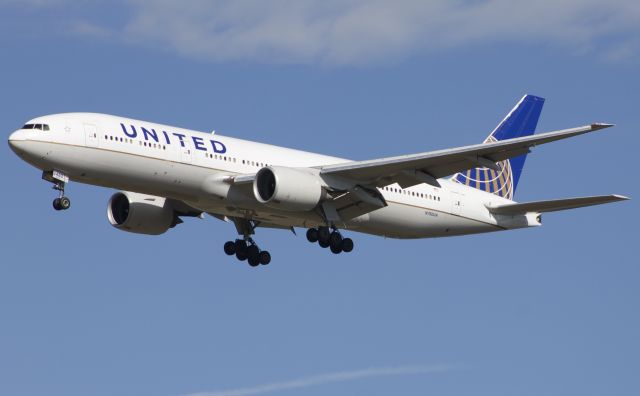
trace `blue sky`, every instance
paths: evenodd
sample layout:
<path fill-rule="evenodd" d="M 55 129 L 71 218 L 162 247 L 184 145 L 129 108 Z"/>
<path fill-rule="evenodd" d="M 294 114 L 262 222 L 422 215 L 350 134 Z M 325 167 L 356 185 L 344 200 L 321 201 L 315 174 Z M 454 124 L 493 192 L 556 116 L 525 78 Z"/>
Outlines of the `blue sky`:
<path fill-rule="evenodd" d="M 193 219 L 160 237 L 135 236 L 110 227 L 105 217 L 106 203 L 113 191 L 74 183 L 67 188 L 73 207 L 64 213 L 51 210 L 52 190 L 36 170 L 19 160 L 5 144 L 0 157 L 4 180 L 0 204 L 5 208 L 0 238 L 0 395 L 186 395 L 198 392 L 228 396 L 256 394 L 483 395 L 637 395 L 640 391 L 640 293 L 636 254 L 639 186 L 632 170 L 637 166 L 640 47 L 639 6 L 633 1 L 448 2 L 327 1 L 209 2 L 118 1 L 114 2 L 0 1 L 0 125 L 6 136 L 33 116 L 66 111 L 106 112 L 361 160 L 481 142 L 524 92 L 548 98 L 537 130 L 547 131 L 599 121 L 617 123 L 613 129 L 536 148 L 527 160 L 515 199 L 532 200 L 618 192 L 636 199 L 629 202 L 546 215 L 542 228 L 448 239 L 397 241 L 353 233 L 356 250 L 336 257 L 287 232 L 263 230 L 255 238 L 274 255 L 271 266 L 255 270 L 223 255 L 222 242 L 234 237 L 234 227 L 214 219 Z"/>

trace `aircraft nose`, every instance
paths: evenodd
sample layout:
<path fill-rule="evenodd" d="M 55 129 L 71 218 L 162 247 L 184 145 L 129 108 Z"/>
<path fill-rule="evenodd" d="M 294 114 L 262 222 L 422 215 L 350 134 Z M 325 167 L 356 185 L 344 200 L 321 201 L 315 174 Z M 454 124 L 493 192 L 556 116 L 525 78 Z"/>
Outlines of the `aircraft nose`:
<path fill-rule="evenodd" d="M 13 132 L 9 137 L 8 142 L 10 147 L 14 152 L 17 150 L 18 146 L 21 142 L 26 140 L 24 134 L 20 130 Z"/>

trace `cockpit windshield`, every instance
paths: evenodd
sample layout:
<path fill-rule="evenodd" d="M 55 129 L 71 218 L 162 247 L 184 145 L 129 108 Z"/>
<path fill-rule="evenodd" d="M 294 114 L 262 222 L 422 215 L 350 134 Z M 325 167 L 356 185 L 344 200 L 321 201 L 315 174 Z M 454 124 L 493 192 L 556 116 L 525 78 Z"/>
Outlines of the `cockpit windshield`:
<path fill-rule="evenodd" d="M 48 124 L 26 124 L 20 129 L 38 129 L 44 131 L 49 131 L 50 129 Z"/>

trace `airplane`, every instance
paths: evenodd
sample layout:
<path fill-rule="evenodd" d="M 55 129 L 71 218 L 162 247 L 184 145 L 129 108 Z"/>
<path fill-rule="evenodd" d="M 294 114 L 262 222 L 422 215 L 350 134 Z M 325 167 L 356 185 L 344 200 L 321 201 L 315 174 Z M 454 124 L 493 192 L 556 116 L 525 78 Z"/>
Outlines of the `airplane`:
<path fill-rule="evenodd" d="M 52 183 L 58 195 L 52 203 L 55 210 L 69 210 L 72 201 L 65 195 L 65 187 L 71 181 L 121 190 L 111 196 L 107 205 L 107 219 L 118 230 L 157 236 L 183 222 L 182 217 L 202 217 L 206 214 L 235 225 L 238 237 L 223 244 L 223 252 L 255 267 L 271 263 L 271 253 L 259 248 L 253 237 L 257 228 L 285 229 L 306 228 L 306 239 L 337 254 L 354 250 L 353 239 L 341 235 L 344 230 L 393 238 L 407 239 L 454 236 L 541 226 L 543 213 L 626 200 L 626 196 L 610 195 L 526 202 L 513 201 L 528 152 L 535 146 L 608 128 L 613 124 L 596 123 L 574 128 L 534 134 L 544 102 L 542 97 L 525 95 L 481 144 L 371 160 L 355 161 L 223 136 L 111 115 L 94 113 L 61 113 L 34 118 L 10 135 L 8 142 L 12 150 L 23 160 L 42 171 L 42 179 Z"/>

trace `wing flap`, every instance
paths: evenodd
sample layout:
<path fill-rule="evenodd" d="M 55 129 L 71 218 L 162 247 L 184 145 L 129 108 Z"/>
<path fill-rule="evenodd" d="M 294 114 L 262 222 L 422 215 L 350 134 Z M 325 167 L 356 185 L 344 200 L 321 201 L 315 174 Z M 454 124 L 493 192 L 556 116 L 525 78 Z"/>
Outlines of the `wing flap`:
<path fill-rule="evenodd" d="M 574 198 L 517 203 L 497 206 L 487 208 L 491 213 L 501 215 L 515 215 L 533 212 L 540 213 L 558 211 L 603 204 L 621 201 L 630 199 L 628 197 L 617 195 L 604 195 L 602 196 L 594 196 Z"/>

